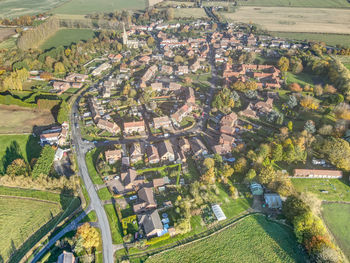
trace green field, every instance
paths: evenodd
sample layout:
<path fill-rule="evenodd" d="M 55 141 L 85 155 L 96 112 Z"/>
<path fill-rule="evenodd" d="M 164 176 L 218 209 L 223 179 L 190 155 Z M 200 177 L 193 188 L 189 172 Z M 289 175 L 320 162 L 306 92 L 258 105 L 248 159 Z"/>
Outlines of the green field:
<path fill-rule="evenodd" d="M 90 39 L 94 37 L 95 35 L 94 31 L 89 29 L 62 29 L 58 31 L 57 32 L 57 33 L 44 42 L 40 47 L 40 49 L 45 50 L 61 46 L 69 46 L 74 43 L 78 43 L 80 41 L 85 41 Z"/>
<path fill-rule="evenodd" d="M 16 47 L 16 43 L 17 39 L 13 37 L 10 38 L 1 42 L 0 43 L 0 50 L 3 49 L 11 49 L 15 47 Z"/>
<path fill-rule="evenodd" d="M 112 196 L 113 195 L 109 192 L 108 188 L 103 188 L 99 190 L 97 191 L 99 192 L 97 192 L 100 199 L 103 200 L 111 200 Z"/>
<path fill-rule="evenodd" d="M 292 179 L 292 182 L 298 192 L 310 192 L 316 194 L 321 200 L 334 201 L 350 201 L 350 188 L 348 180 L 328 179 Z M 320 191 L 328 191 L 328 193 L 323 193 Z"/>
<path fill-rule="evenodd" d="M 178 9 L 175 9 L 175 18 L 192 18 L 196 19 L 203 18 L 208 18 L 208 17 L 205 12 L 203 8 L 182 8 Z"/>
<path fill-rule="evenodd" d="M 350 224 L 349 226 L 350 218 L 350 204 L 331 203 L 323 204 L 323 209 L 322 214 L 325 222 L 328 227 L 332 233 L 337 243 L 344 253 L 349 260 L 350 258 Z"/>
<path fill-rule="evenodd" d="M 275 36 L 280 37 L 287 39 L 305 41 L 325 42 L 326 44 L 334 46 L 339 45 L 347 47 L 350 47 L 350 36 L 348 35 L 336 34 L 329 34 L 307 33 L 301 33 L 295 32 L 297 33 L 289 32 L 272 32 L 271 34 Z"/>
<path fill-rule="evenodd" d="M 333 8 L 350 8 L 350 3 L 345 0 L 321 0 L 323 1 L 317 0 L 248 0 L 246 1 L 238 0 L 238 5 L 260 6 L 274 6 L 289 7 L 287 6 L 296 7 L 312 7 Z"/>
<path fill-rule="evenodd" d="M 23 199 L 0 197 L 0 221 L 2 226 L 0 229 L 0 256 L 6 261 L 9 257 L 11 251 L 15 251 L 24 241 L 42 226 L 54 217 L 61 211 L 61 205 L 58 203 L 48 203 L 44 201 L 27 200 Z"/>
<path fill-rule="evenodd" d="M 0 3 L 0 18 L 5 17 L 10 18 L 25 15 L 32 15 L 46 12 L 62 3 L 66 1 L 67 0 L 24 0 L 26 1 L 20 0 L 1 0 Z"/>
<path fill-rule="evenodd" d="M 200 241 L 153 256 L 145 262 L 150 263 L 156 262 L 158 263 L 187 262 L 279 262 L 304 262 L 306 261 L 301 250 L 299 250 L 296 240 L 292 231 L 283 226 L 273 222 L 268 221 L 264 216 L 256 215 L 247 218 L 233 226 L 219 233 Z"/>
<path fill-rule="evenodd" d="M 0 174 L 3 173 L 4 166 L 6 166 L 10 163 L 15 159 L 23 157 L 29 164 L 32 158 L 36 158 L 40 155 L 41 147 L 38 143 L 38 139 L 33 137 L 32 135 L 0 135 Z"/>
<path fill-rule="evenodd" d="M 104 12 L 112 12 L 116 10 L 131 9 L 145 9 L 145 1 L 143 0 L 98 0 L 100 1 L 92 0 L 71 0 L 60 6 L 51 11 L 55 14 L 70 14 L 74 15 L 75 14 L 79 15 L 95 13 Z"/>
<path fill-rule="evenodd" d="M 286 75 L 286 80 L 287 84 L 296 83 L 300 84 L 302 87 L 306 85 L 309 85 L 314 86 L 315 82 L 316 78 L 318 78 L 318 76 L 313 79 L 313 76 L 309 74 L 305 73 L 294 74 L 290 72 L 287 72 Z"/>
<path fill-rule="evenodd" d="M 117 216 L 114 208 L 113 204 L 108 204 L 104 206 L 108 219 L 111 230 L 113 244 L 119 244 L 123 243 L 123 240 L 121 231 L 121 227 Z"/>

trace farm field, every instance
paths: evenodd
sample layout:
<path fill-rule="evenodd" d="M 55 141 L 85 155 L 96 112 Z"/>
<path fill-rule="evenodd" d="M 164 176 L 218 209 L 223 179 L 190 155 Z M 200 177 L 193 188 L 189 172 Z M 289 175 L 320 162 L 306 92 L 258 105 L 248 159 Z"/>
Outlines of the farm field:
<path fill-rule="evenodd" d="M 85 41 L 94 37 L 95 35 L 94 31 L 89 29 L 61 29 L 54 35 L 45 41 L 40 47 L 40 49 L 45 50 L 61 46 L 69 46 L 74 43 L 76 43 L 80 41 Z"/>
<path fill-rule="evenodd" d="M 200 241 L 150 257 L 146 262 L 151 263 L 155 262 L 160 263 L 165 262 L 169 263 L 176 262 L 269 262 L 305 262 L 304 257 L 302 252 L 298 248 L 296 240 L 292 231 L 283 226 L 273 222 L 268 221 L 264 216 L 256 215 L 244 219 L 233 226 L 221 232 Z"/>
<path fill-rule="evenodd" d="M 315 0 L 248 0 L 246 1 L 242 0 L 238 0 L 238 5 L 247 6 L 271 6 L 292 7 L 314 7 L 335 8 L 350 8 L 350 3 L 346 0 L 321 0 L 323 1 Z"/>
<path fill-rule="evenodd" d="M 39 111 L 27 108 L 11 105 L 12 106 L 4 105 L 0 105 L 0 134 L 19 133 L 31 133 L 34 126 L 45 126 L 54 123 L 55 121 L 50 111 Z"/>
<path fill-rule="evenodd" d="M 16 34 L 15 28 L 0 28 L 0 42 L 6 39 L 12 35 Z"/>
<path fill-rule="evenodd" d="M 4 166 L 6 166 L 10 163 L 15 159 L 19 157 L 23 157 L 30 164 L 31 159 L 39 156 L 42 147 L 38 144 L 38 140 L 31 135 L 0 135 L 0 174 L 4 173 Z"/>
<path fill-rule="evenodd" d="M 348 25 L 350 22 L 350 9 L 314 8 L 282 7 L 264 7 L 244 6 L 239 8 L 233 13 L 221 13 L 224 18 L 229 21 L 236 21 L 248 23 L 254 23 L 261 26 L 262 28 L 270 31 L 287 32 L 302 32 L 323 33 L 346 34 L 350 34 L 350 29 Z"/>
<path fill-rule="evenodd" d="M 72 0 L 67 2 L 52 10 L 53 14 L 75 14 L 80 15 L 93 13 L 106 12 L 112 12 L 116 10 L 131 9 L 145 9 L 145 0 L 127 0 L 129 1 L 121 0 L 101 0 L 97 1 L 93 0 Z"/>
<path fill-rule="evenodd" d="M 61 207 L 59 203 L 48 203 L 44 201 L 27 200 L 23 199 L 14 198 L 0 197 L 0 221 L 2 225 L 6 224 L 6 227 L 0 227 L 0 255 L 4 261 L 7 261 L 11 252 L 16 249 L 30 236 L 42 226 L 61 211 Z"/>
<path fill-rule="evenodd" d="M 274 32 L 272 33 L 274 36 L 281 37 L 287 39 L 305 41 L 325 42 L 328 45 L 339 45 L 347 47 L 350 47 L 350 36 L 348 35 L 335 34 L 307 33 L 282 32 Z"/>
<path fill-rule="evenodd" d="M 322 205 L 322 212 L 323 218 L 327 226 L 330 230 L 335 238 L 337 243 L 344 253 L 349 260 L 350 258 L 350 227 L 348 223 L 350 220 L 350 204 L 331 203 L 327 203 Z"/>
<path fill-rule="evenodd" d="M 178 9 L 175 9 L 174 12 L 175 13 L 174 17 L 177 18 L 192 18 L 196 19 L 203 18 L 207 18 L 207 16 L 203 8 L 182 8 Z"/>
<path fill-rule="evenodd" d="M 348 180 L 328 179 L 292 179 L 292 182 L 298 192 L 310 192 L 316 194 L 321 200 L 334 201 L 350 201 L 350 188 Z M 323 193 L 320 191 L 328 191 L 328 193 Z"/>
<path fill-rule="evenodd" d="M 16 42 L 17 38 L 12 37 L 10 38 L 5 40 L 1 42 L 0 43 L 0 49 L 10 49 L 15 47 L 16 46 Z"/>
<path fill-rule="evenodd" d="M 3 0 L 1 1 L 0 2 L 0 17 L 5 17 L 9 18 L 26 15 L 30 15 L 42 13 L 46 12 L 62 3 L 66 1 L 67 0 L 24 0 L 26 1 L 20 0 Z"/>

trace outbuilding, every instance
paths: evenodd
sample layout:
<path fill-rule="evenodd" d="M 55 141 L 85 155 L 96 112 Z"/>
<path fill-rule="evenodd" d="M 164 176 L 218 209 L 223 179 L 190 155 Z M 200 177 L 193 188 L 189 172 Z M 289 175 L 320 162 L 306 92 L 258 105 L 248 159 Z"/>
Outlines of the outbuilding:
<path fill-rule="evenodd" d="M 213 205 L 211 206 L 213 207 L 211 207 L 214 214 L 218 221 L 226 220 L 226 217 L 220 206 L 217 204 Z"/>
<path fill-rule="evenodd" d="M 276 193 L 267 193 L 264 195 L 265 203 L 267 204 L 268 208 L 275 209 L 281 209 L 282 207 L 282 201 L 280 195 Z"/>

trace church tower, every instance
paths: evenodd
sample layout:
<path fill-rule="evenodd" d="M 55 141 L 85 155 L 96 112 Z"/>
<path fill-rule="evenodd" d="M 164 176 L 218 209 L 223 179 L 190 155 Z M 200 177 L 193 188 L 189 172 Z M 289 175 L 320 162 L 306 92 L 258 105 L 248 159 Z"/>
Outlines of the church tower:
<path fill-rule="evenodd" d="M 127 45 L 128 43 L 128 37 L 125 29 L 125 25 L 123 21 L 123 45 Z"/>

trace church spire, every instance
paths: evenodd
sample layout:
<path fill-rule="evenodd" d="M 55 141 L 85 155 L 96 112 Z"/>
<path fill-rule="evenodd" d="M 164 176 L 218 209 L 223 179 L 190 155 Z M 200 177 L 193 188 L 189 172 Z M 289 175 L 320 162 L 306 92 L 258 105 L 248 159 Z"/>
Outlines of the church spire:
<path fill-rule="evenodd" d="M 128 41 L 128 37 L 125 29 L 125 25 L 123 21 L 123 45 L 127 45 Z"/>

